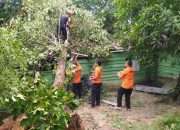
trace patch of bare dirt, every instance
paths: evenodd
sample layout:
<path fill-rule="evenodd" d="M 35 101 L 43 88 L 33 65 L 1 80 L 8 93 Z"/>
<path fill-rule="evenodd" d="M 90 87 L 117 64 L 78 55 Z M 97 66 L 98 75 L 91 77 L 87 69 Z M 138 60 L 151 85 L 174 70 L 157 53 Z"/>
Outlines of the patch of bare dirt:
<path fill-rule="evenodd" d="M 119 120 L 130 124 L 133 123 L 142 123 L 149 124 L 156 119 L 161 116 L 170 112 L 174 112 L 179 111 L 180 106 L 176 106 L 171 104 L 167 104 L 159 102 L 161 98 L 161 96 L 154 95 L 150 94 L 137 92 L 133 92 L 132 99 L 131 97 L 132 103 L 132 110 L 130 111 L 126 111 L 125 107 L 121 110 L 117 110 L 113 109 L 113 107 L 106 104 L 101 104 L 101 106 L 96 108 L 91 108 L 89 104 L 88 103 L 84 103 L 80 106 L 76 112 L 80 115 L 86 130 L 120 130 L 122 129 L 114 127 L 114 122 L 118 122 Z M 116 93 L 110 93 L 108 97 L 102 98 L 113 102 L 116 102 Z"/>
<path fill-rule="evenodd" d="M 14 120 L 12 116 L 9 117 L 3 120 L 3 124 L 0 126 L 0 130 L 24 130 L 23 126 L 22 128 L 20 124 L 22 120 L 26 119 L 28 117 L 24 114 L 19 115 L 15 120 Z"/>

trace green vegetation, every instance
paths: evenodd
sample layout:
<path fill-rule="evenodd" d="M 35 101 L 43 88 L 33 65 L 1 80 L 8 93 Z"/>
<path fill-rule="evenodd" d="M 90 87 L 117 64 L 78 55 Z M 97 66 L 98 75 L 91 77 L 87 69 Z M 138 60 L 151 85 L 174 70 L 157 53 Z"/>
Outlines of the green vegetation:
<path fill-rule="evenodd" d="M 78 105 L 74 99 L 72 94 L 68 93 L 63 90 L 53 90 L 53 88 L 49 86 L 45 83 L 41 81 L 38 85 L 34 84 L 33 76 L 29 75 L 28 64 L 30 55 L 28 50 L 25 47 L 21 39 L 17 38 L 17 31 L 9 27 L 2 27 L 0 33 L 1 33 L 0 37 L 0 57 L 1 61 L 0 70 L 1 70 L 0 75 L 0 96 L 1 94 L 0 101 L 0 108 L 4 108 L 12 115 L 17 116 L 20 114 L 25 113 L 28 117 L 23 123 L 26 128 L 33 127 L 36 129 L 64 129 L 68 122 L 70 115 L 65 111 L 65 107 L 73 109 Z"/>
<path fill-rule="evenodd" d="M 74 99 L 73 94 L 68 93 L 63 90 L 53 90 L 52 88 L 48 88 L 45 84 L 41 83 L 37 86 L 32 85 L 28 82 L 28 86 L 24 88 L 21 88 L 19 92 L 15 95 L 13 95 L 9 98 L 5 98 L 5 100 L 3 104 L 3 107 L 7 109 L 11 114 L 17 116 L 23 113 L 26 113 L 27 117 L 22 123 L 22 124 L 25 128 L 29 128 L 34 127 L 35 130 L 46 129 L 54 129 L 52 130 L 59 129 L 63 129 L 68 125 L 68 121 L 70 117 L 68 110 L 69 109 L 73 110 L 74 108 L 78 106 L 78 102 Z"/>
<path fill-rule="evenodd" d="M 0 75 L 0 108 L 5 108 L 9 113 L 15 117 L 23 113 L 27 114 L 27 119 L 21 122 L 26 129 L 31 127 L 37 130 L 43 129 L 52 130 L 63 129 L 68 125 L 70 116 L 69 109 L 74 110 L 78 105 L 77 101 L 73 99 L 73 95 L 63 89 L 55 90 L 50 83 L 48 83 L 42 79 L 36 83 L 34 81 L 36 72 L 42 60 L 47 60 L 50 52 L 55 54 L 53 58 L 57 61 L 63 57 L 63 53 L 64 45 L 56 40 L 56 29 L 59 17 L 64 14 L 68 8 L 75 10 L 76 14 L 72 19 L 72 23 L 70 42 L 68 49 L 73 49 L 79 52 L 87 54 L 91 57 L 106 57 L 110 54 L 110 50 L 114 41 L 119 41 L 120 45 L 129 48 L 129 53 L 138 58 L 145 67 L 146 71 L 146 79 L 149 81 L 154 81 L 158 79 L 158 67 L 160 59 L 166 59 L 167 55 L 178 57 L 180 56 L 180 4 L 179 0 L 113 0 L 115 1 L 107 0 L 35 0 L 1 0 L 0 3 Z M 166 116 L 156 125 L 159 129 L 176 130 L 180 129 L 180 120 L 178 114 Z M 116 121 L 114 125 L 117 128 L 123 128 L 127 129 L 136 128 L 133 124 L 125 126 L 121 119 L 118 119 L 119 125 Z M 68 84 L 72 78 L 71 65 L 67 64 L 66 77 L 64 84 Z M 111 42 L 113 36 L 117 38 Z M 180 79 L 176 87 L 179 88 Z M 179 89 L 177 89 L 177 96 L 179 95 Z M 141 105 L 139 101 L 136 105 Z M 142 125 L 143 129 L 147 126 Z M 142 129 L 137 127 L 137 130 Z"/>
<path fill-rule="evenodd" d="M 159 60 L 163 59 L 167 57 L 167 55 L 179 56 L 180 27 L 180 23 L 179 10 L 180 3 L 176 0 L 139 0 L 135 1 L 131 0 L 115 0 L 117 10 L 116 12 L 116 16 L 118 19 L 116 24 L 117 32 L 116 36 L 120 38 L 122 44 L 131 48 L 133 55 L 136 55 L 143 65 L 145 65 L 147 69 L 147 80 L 157 80 L 158 72 L 158 68 Z"/>
<path fill-rule="evenodd" d="M 0 0 L 0 25 L 3 24 L 4 24 L 10 20 L 12 16 L 13 18 L 14 14 L 15 16 L 16 14 L 20 8 L 21 4 L 21 0 Z"/>
<path fill-rule="evenodd" d="M 163 116 L 159 119 L 157 119 L 152 123 L 148 124 L 142 123 L 137 123 L 137 122 L 135 123 L 131 122 L 133 123 L 123 121 L 123 119 L 119 118 L 118 119 L 114 119 L 113 123 L 113 127 L 116 128 L 122 129 L 125 130 L 179 130 L 180 128 L 180 117 L 179 113 L 170 113 L 172 114 L 167 114 Z"/>
<path fill-rule="evenodd" d="M 173 113 L 168 115 L 167 115 L 163 117 L 161 117 L 163 118 L 159 120 L 158 124 L 158 128 L 161 130 L 167 130 L 165 129 L 170 130 L 179 130 L 180 128 L 180 113 Z"/>
<path fill-rule="evenodd" d="M 55 34 L 57 23 L 60 15 L 64 15 L 66 8 L 74 8 L 76 12 L 76 16 L 73 18 L 73 22 L 71 42 L 74 43 L 68 48 L 77 48 L 77 50 L 83 53 L 84 52 L 93 56 L 105 56 L 109 54 L 109 45 L 108 34 L 102 28 L 101 20 L 96 20 L 94 16 L 88 11 L 73 6 L 71 1 L 68 2 L 60 0 L 26 0 L 21 2 L 21 8 L 18 8 L 18 12 L 16 12 L 12 15 L 8 15 L 4 10 L 6 5 L 3 8 L 0 12 L 3 16 L 7 16 L 7 19 L 0 17 L 5 20 L 0 29 L 0 58 L 1 62 L 0 67 L 0 108 L 3 108 L 15 117 L 23 113 L 27 114 L 27 119 L 22 122 L 26 129 L 31 127 L 37 130 L 43 129 L 56 130 L 58 129 L 63 130 L 68 125 L 70 116 L 69 109 L 73 110 L 79 103 L 74 99 L 72 94 L 63 90 L 55 90 L 52 86 L 45 82 L 39 76 L 40 80 L 36 84 L 34 81 L 37 68 L 40 62 L 39 61 L 47 58 L 50 51 L 56 53 L 56 58 L 60 58 L 62 54 L 63 44 L 56 42 Z M 69 69 L 66 70 L 67 77 L 64 84 L 70 83 L 71 74 Z"/>
<path fill-rule="evenodd" d="M 116 19 L 114 15 L 115 11 L 114 5 L 112 0 L 72 0 L 74 4 L 78 7 L 80 7 L 84 9 L 86 9 L 92 12 L 94 16 L 98 19 L 102 19 L 103 23 L 103 28 L 105 29 L 111 34 L 115 33 L 114 28 L 115 30 L 114 25 L 115 21 L 116 23 Z"/>

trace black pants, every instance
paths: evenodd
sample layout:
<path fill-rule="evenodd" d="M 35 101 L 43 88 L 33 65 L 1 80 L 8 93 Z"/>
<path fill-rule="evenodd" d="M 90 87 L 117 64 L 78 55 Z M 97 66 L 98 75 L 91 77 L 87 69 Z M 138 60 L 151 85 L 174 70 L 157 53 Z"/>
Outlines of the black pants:
<path fill-rule="evenodd" d="M 76 98 L 79 97 L 77 98 L 81 98 L 82 94 L 82 87 L 81 83 L 77 83 L 79 84 L 73 84 L 73 87 L 72 85 L 73 88 L 72 87 L 73 92 L 74 93 Z"/>
<path fill-rule="evenodd" d="M 67 40 L 67 32 L 66 28 L 60 28 L 60 36 L 63 41 Z"/>
<path fill-rule="evenodd" d="M 132 89 L 125 89 L 121 87 L 121 88 L 118 89 L 117 103 L 117 104 L 118 107 L 122 107 L 122 98 L 125 93 L 125 100 L 126 108 L 129 109 L 131 108 L 131 102 L 130 98 L 132 93 Z"/>
<path fill-rule="evenodd" d="M 91 105 L 92 107 L 99 106 L 100 105 L 100 101 L 101 89 L 102 84 L 93 84 L 91 88 Z"/>

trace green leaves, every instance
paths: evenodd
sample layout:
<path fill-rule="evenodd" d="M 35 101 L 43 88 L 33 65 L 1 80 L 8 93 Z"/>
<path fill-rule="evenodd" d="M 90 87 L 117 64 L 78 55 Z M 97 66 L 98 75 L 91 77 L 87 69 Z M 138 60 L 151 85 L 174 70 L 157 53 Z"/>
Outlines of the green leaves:
<path fill-rule="evenodd" d="M 27 64 L 26 53 L 23 49 L 23 46 L 21 41 L 17 39 L 16 38 L 16 34 L 17 32 L 8 28 L 5 28 L 1 27 L 0 30 L 0 62 L 1 60 L 0 67 L 0 96 L 1 94 L 0 100 L 4 100 L 2 99 L 12 95 L 17 95 L 15 94 L 19 91 L 18 89 L 22 84 L 20 80 L 20 76 L 23 76 L 23 72 L 26 70 Z"/>
<path fill-rule="evenodd" d="M 69 109 L 73 109 L 78 106 L 78 101 L 73 99 L 73 95 L 62 90 L 54 90 L 44 83 L 38 80 L 36 84 L 40 85 L 34 85 L 34 77 L 30 70 L 34 64 L 38 64 L 41 59 L 45 59 L 50 51 L 58 57 L 62 56 L 62 52 L 63 44 L 58 43 L 55 36 L 56 31 L 56 27 L 58 23 L 59 16 L 64 15 L 67 8 L 74 8 L 77 13 L 72 19 L 73 23 L 73 26 L 71 30 L 71 40 L 72 44 L 68 48 L 77 49 L 78 52 L 88 54 L 93 57 L 98 56 L 98 57 L 107 56 L 109 53 L 110 44 L 107 32 L 101 28 L 103 28 L 102 20 L 98 19 L 91 13 L 85 10 L 77 8 L 73 5 L 71 1 L 63 0 L 22 0 L 21 7 L 17 14 L 11 17 L 4 27 L 0 27 L 0 77 L 0 107 L 6 108 L 14 116 L 24 113 L 29 117 L 23 122 L 24 126 L 33 128 L 39 130 L 53 130 L 64 129 L 68 122 L 70 115 L 65 111 Z M 69 69 L 67 69 L 68 76 L 65 82 L 65 84 L 69 83 L 72 76 Z"/>
<path fill-rule="evenodd" d="M 177 14 L 174 10 L 178 11 L 175 4 L 180 4 L 177 1 L 174 3 L 168 0 L 147 0 L 149 1 L 140 0 L 136 1 L 128 0 L 127 1 L 115 0 L 115 1 L 117 5 L 117 11 L 116 16 L 120 19 L 119 21 L 119 25 L 116 26 L 120 28 L 118 35 L 119 34 L 121 35 L 119 36 L 122 40 L 124 44 L 128 45 L 130 41 L 130 43 L 136 53 L 140 58 L 143 62 L 148 64 L 153 62 L 152 59 L 155 55 L 157 55 L 161 56 L 160 53 L 164 53 L 168 52 L 169 54 L 173 54 L 178 47 L 179 49 L 179 37 L 177 33 L 179 32 L 177 28 L 176 28 L 179 23 L 177 19 L 178 15 Z M 171 3 L 171 7 L 168 6 L 167 3 Z M 133 12 L 136 12 L 136 15 L 132 15 Z M 127 22 L 130 21 L 130 23 Z M 147 61 L 150 60 L 150 62 Z M 173 28 L 175 27 L 176 29 Z"/>
<path fill-rule="evenodd" d="M 80 9 L 78 10 L 77 11 L 77 15 L 74 17 L 73 22 L 73 27 L 71 31 L 71 35 L 72 35 L 71 39 L 73 44 L 71 48 L 75 48 L 79 51 L 93 56 L 99 56 L 99 57 L 108 55 L 109 49 L 111 44 L 109 39 L 108 38 L 108 33 L 104 30 L 102 28 L 103 26 L 102 21 L 93 16 L 93 14 L 87 11 Z"/>
<path fill-rule="evenodd" d="M 180 22 L 176 19 L 179 17 L 179 9 L 176 8 L 180 3 L 175 0 L 169 1 L 171 0 L 118 0 L 114 0 L 116 7 L 116 11 L 115 15 L 118 20 L 115 26 L 117 29 L 116 37 L 121 40 L 121 45 L 125 47 L 131 47 L 131 53 L 139 59 L 141 63 L 145 66 L 146 70 L 146 80 L 156 80 L 158 72 L 158 62 L 163 59 L 167 57 L 167 55 L 172 55 L 178 57 L 180 53 L 179 52 L 180 45 L 179 40 L 180 42 L 180 36 L 178 26 Z"/>
<path fill-rule="evenodd" d="M 64 129 L 68 122 L 70 115 L 66 112 L 65 111 L 69 109 L 75 109 L 78 105 L 74 99 L 73 94 L 65 92 L 64 90 L 53 90 L 53 88 L 50 88 L 46 86 L 46 85 L 42 83 L 38 86 L 31 87 L 30 82 L 28 87 L 22 88 L 21 89 L 17 94 L 18 95 L 14 95 L 10 98 L 7 98 L 4 106 L 14 115 L 18 115 L 22 113 L 26 114 L 28 118 L 21 123 L 26 127 L 31 127 L 33 126 L 38 130 L 42 128 L 51 130 L 58 129 Z"/>
<path fill-rule="evenodd" d="M 22 0 L 1 0 L 0 3 L 0 25 L 3 24 L 9 20 L 16 15 L 16 14 L 20 7 L 21 1 Z"/>

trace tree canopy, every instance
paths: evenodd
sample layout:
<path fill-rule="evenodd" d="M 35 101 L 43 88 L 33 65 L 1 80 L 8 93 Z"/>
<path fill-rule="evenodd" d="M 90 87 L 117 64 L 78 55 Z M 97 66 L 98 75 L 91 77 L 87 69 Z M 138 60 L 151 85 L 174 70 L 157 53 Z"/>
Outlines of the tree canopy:
<path fill-rule="evenodd" d="M 169 55 L 179 55 L 180 41 L 180 14 L 179 9 L 180 3 L 176 0 L 136 0 L 138 1 L 129 0 L 125 1 L 121 0 L 115 0 L 116 10 L 116 16 L 118 20 L 115 26 L 117 28 L 116 32 L 116 36 L 121 40 L 121 44 L 127 46 L 131 46 L 133 55 L 136 55 L 141 62 L 143 64 L 147 67 L 153 67 L 157 75 L 157 67 L 158 62 L 161 58 L 165 58 Z M 151 71 L 147 73 L 152 73 Z M 156 79 L 158 77 L 154 76 Z"/>
<path fill-rule="evenodd" d="M 168 0 L 145 0 L 147 1 L 141 0 L 135 1 L 129 0 L 125 1 L 119 0 L 115 0 L 115 2 L 117 6 L 116 16 L 118 17 L 118 21 L 116 24 L 117 29 L 118 33 L 117 34 L 120 38 L 121 39 L 126 41 L 128 41 L 124 43 L 131 43 L 132 47 L 133 45 L 135 50 L 136 48 L 139 55 L 143 60 L 143 54 L 145 56 L 144 57 L 151 56 L 151 54 L 157 55 L 155 54 L 157 53 L 167 51 L 167 49 L 172 48 L 173 52 L 175 48 L 177 53 L 178 52 L 179 40 L 179 29 L 180 31 L 179 25 L 180 21 L 179 20 L 179 7 L 178 9 L 180 3 L 175 0 L 172 1 Z M 152 58 L 148 57 L 148 60 Z"/>
<path fill-rule="evenodd" d="M 115 23 L 116 19 L 114 16 L 115 8 L 114 9 L 114 4 L 112 0 L 72 0 L 74 4 L 78 7 L 80 7 L 89 11 L 93 13 L 93 16 L 94 14 L 96 18 L 98 18 L 102 19 L 103 23 L 103 28 L 107 30 L 110 34 L 113 34 L 114 32 L 114 28 L 113 24 Z"/>

